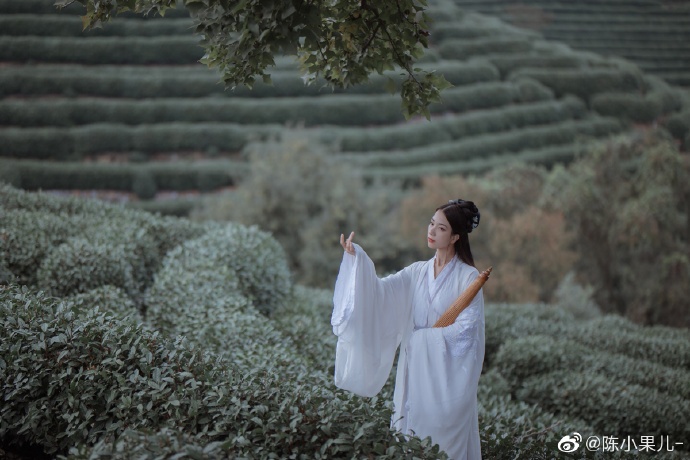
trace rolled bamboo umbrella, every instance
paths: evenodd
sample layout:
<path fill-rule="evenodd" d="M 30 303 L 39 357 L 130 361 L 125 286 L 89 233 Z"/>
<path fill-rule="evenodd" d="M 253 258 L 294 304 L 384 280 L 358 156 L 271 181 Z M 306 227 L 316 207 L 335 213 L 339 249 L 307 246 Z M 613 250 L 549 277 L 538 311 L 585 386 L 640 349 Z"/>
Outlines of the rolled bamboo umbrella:
<path fill-rule="evenodd" d="M 490 267 L 479 274 L 475 280 L 465 289 L 455 301 L 437 321 L 434 325 L 434 327 L 445 327 L 453 324 L 462 311 L 469 306 L 471 302 L 488 279 L 493 267 Z"/>

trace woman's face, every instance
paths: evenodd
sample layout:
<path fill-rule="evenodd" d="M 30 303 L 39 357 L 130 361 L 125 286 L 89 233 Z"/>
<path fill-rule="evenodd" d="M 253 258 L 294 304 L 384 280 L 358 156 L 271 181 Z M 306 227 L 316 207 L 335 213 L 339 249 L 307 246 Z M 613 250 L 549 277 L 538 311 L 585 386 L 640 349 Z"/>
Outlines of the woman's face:
<path fill-rule="evenodd" d="M 458 235 L 452 234 L 452 230 L 450 225 L 442 210 L 438 210 L 432 217 L 428 227 L 427 236 L 428 247 L 432 249 L 444 249 L 453 244 L 458 239 Z"/>

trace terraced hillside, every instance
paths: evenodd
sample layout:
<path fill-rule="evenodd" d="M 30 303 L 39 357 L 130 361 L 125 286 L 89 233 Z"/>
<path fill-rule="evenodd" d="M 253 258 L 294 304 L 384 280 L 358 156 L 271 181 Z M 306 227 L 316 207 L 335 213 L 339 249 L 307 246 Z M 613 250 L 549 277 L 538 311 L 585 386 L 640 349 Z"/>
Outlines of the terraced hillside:
<path fill-rule="evenodd" d="M 565 42 L 577 49 L 592 51 L 604 55 L 621 56 L 635 63 L 645 71 L 661 77 L 670 83 L 690 87 L 690 4 L 686 2 L 643 0 L 628 1 L 624 0 L 609 1 L 593 0 L 571 2 L 540 0 L 456 0 L 457 4 L 463 8 L 500 17 L 504 21 L 520 26 L 540 31 L 545 38 Z"/>
<path fill-rule="evenodd" d="M 677 90 L 627 62 L 576 50 L 486 16 L 461 11 L 451 0 L 434 2 L 433 46 L 419 66 L 438 70 L 456 86 L 443 93 L 443 103 L 432 107 L 432 122 L 421 120 L 403 121 L 399 97 L 386 92 L 387 76 L 373 76 L 369 84 L 335 92 L 318 84 L 305 87 L 292 58 L 278 59 L 271 87 L 258 82 L 253 89 L 224 90 L 219 75 L 196 62 L 204 53 L 190 30 L 193 21 L 181 10 L 156 19 L 123 15 L 99 30 L 82 32 L 77 6 L 58 13 L 50 0 L 1 0 L 0 5 L 0 178 L 26 189 L 85 190 L 112 190 L 151 199 L 162 191 L 198 190 L 203 192 L 233 185 L 246 171 L 242 151 L 249 142 L 278 136 L 285 130 L 300 129 L 303 135 L 333 145 L 333 151 L 366 168 L 366 175 L 404 178 L 414 183 L 422 174 L 479 172 L 514 158 L 547 165 L 571 159 L 587 139 L 602 138 L 628 129 L 635 123 L 675 122 L 673 133 L 682 143 L 689 134 L 690 117 Z M 399 80 L 399 72 L 389 74 Z"/>

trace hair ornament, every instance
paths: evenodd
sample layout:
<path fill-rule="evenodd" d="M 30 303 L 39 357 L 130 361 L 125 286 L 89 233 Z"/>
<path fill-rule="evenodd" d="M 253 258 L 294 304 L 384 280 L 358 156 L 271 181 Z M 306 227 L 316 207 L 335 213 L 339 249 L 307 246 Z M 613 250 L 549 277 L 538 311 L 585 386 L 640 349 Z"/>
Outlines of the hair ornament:
<path fill-rule="evenodd" d="M 449 204 L 454 204 L 459 206 L 463 209 L 470 211 L 464 214 L 469 218 L 469 224 L 467 229 L 467 233 L 471 233 L 473 229 L 479 225 L 480 219 L 480 213 L 476 205 L 472 201 L 468 201 L 461 199 L 455 200 L 449 200 Z"/>

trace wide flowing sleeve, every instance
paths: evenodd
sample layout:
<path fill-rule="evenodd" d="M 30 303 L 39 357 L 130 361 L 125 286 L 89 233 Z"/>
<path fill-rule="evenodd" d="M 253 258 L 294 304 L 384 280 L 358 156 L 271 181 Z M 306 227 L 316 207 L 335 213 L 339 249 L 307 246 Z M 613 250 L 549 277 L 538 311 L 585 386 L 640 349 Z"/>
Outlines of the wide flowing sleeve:
<path fill-rule="evenodd" d="M 362 396 L 374 396 L 381 390 L 391 371 L 397 348 L 401 341 L 404 327 L 410 316 L 410 287 L 412 272 L 412 266 L 381 279 L 376 274 L 373 262 L 359 245 L 355 244 L 355 256 L 345 253 L 340 268 L 333 297 L 334 307 L 331 319 L 334 334 L 338 336 L 335 365 L 335 383 L 338 387 Z"/>
<path fill-rule="evenodd" d="M 446 347 L 446 352 L 455 357 L 460 357 L 472 352 L 473 362 L 476 358 L 476 355 L 481 349 L 483 345 L 482 340 L 484 323 L 484 308 L 483 291 L 481 288 L 468 307 L 459 315 L 454 323 L 448 326 L 441 328 Z"/>

